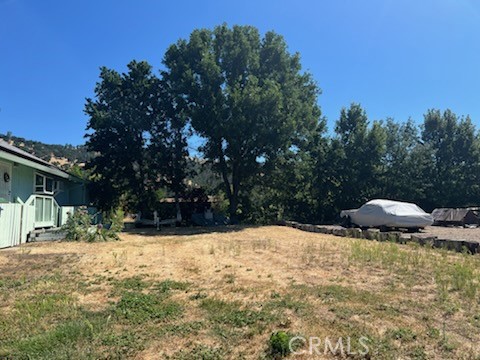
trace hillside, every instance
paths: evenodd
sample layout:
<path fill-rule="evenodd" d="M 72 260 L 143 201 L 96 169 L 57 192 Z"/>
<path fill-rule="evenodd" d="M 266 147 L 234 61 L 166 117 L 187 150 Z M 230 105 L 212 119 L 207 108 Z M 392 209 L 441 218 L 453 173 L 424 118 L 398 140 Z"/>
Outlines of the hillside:
<path fill-rule="evenodd" d="M 84 145 L 75 146 L 68 144 L 63 145 L 59 144 L 46 144 L 42 142 L 33 140 L 28 140 L 24 138 L 15 136 L 10 133 L 5 134 L 0 134 L 0 138 L 44 160 L 56 165 L 63 167 L 75 164 L 83 164 L 90 158 L 91 154 L 89 153 Z"/>

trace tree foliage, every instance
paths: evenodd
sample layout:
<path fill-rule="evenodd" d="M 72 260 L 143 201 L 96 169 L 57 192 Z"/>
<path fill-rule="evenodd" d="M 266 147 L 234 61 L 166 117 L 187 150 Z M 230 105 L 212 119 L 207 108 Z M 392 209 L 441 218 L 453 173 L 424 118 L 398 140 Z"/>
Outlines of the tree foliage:
<path fill-rule="evenodd" d="M 101 209 L 115 208 L 123 200 L 124 205 L 132 210 L 149 211 L 156 199 L 156 191 L 163 186 L 168 186 L 172 191 L 179 192 L 185 176 L 184 167 L 186 143 L 184 131 L 185 119 L 180 108 L 170 94 L 168 85 L 152 73 L 152 68 L 148 63 L 132 61 L 128 66 L 128 72 L 121 74 L 114 70 L 102 68 L 99 81 L 95 89 L 95 99 L 87 99 L 85 111 L 89 117 L 87 148 L 96 154 L 87 164 L 87 168 L 94 172 L 91 185 L 91 191 Z"/>
<path fill-rule="evenodd" d="M 480 206 L 480 135 L 470 118 L 458 116 L 451 111 L 427 110 L 422 125 L 412 121 L 399 122 L 390 118 L 372 121 L 363 107 L 355 103 L 341 110 L 332 132 L 328 133 L 317 100 L 320 90 L 308 72 L 302 71 L 299 54 L 291 54 L 283 37 L 273 32 L 261 36 L 256 28 L 248 26 L 221 27 L 193 31 L 187 40 L 180 40 L 168 48 L 163 61 L 164 69 L 156 76 L 147 62 L 130 62 L 126 74 L 102 67 L 94 99 L 87 99 L 85 110 L 89 117 L 87 149 L 94 154 L 86 169 L 93 172 L 93 194 L 101 208 L 113 208 L 121 201 L 135 209 L 149 208 L 159 190 L 166 188 L 178 198 L 181 193 L 202 193 L 228 199 L 230 216 L 253 222 L 271 222 L 282 218 L 316 223 L 333 221 L 342 209 L 355 208 L 374 197 L 413 202 L 428 210 L 442 206 Z M 195 158 L 189 156 L 187 142 L 191 134 L 204 142 Z M 204 186 L 204 190 L 186 189 L 187 183 Z"/>
<path fill-rule="evenodd" d="M 384 198 L 417 203 L 428 211 L 438 207 L 453 207 L 476 206 L 480 205 L 480 147 L 479 133 L 469 118 L 459 117 L 449 110 L 443 111 L 433 109 L 426 112 L 423 124 L 418 126 L 410 119 L 403 123 L 390 119 L 370 122 L 365 111 L 359 104 L 353 104 L 348 108 L 342 109 L 331 137 L 312 145 L 316 150 L 303 151 L 296 155 L 294 163 L 275 173 L 275 197 L 268 191 L 257 190 L 268 203 L 270 208 L 285 210 L 282 217 L 316 223 L 333 221 L 342 209 L 357 208 L 367 201 L 376 198 Z M 302 176 L 292 177 L 292 167 Z M 304 206 L 294 206 L 299 198 Z"/>
<path fill-rule="evenodd" d="M 318 124 L 320 112 L 316 99 L 319 91 L 310 74 L 301 72 L 299 54 L 289 54 L 284 38 L 270 31 L 262 38 L 255 27 L 237 25 L 232 28 L 223 25 L 211 30 L 195 30 L 187 41 L 182 39 L 168 49 L 164 61 L 170 80 L 183 99 L 187 100 L 191 123 L 197 134 L 207 140 L 201 150 L 205 158 L 215 165 L 215 169 L 221 174 L 229 201 L 231 218 L 236 215 L 241 190 L 252 178 L 259 175 L 267 162 L 275 159 L 278 155 L 304 140 Z"/>
<path fill-rule="evenodd" d="M 149 190 L 149 158 L 145 150 L 147 143 L 147 138 L 146 134 L 155 118 L 158 114 L 155 94 L 156 88 L 156 78 L 153 76 L 151 66 L 144 62 L 134 62 L 128 63 L 128 72 L 121 74 L 116 71 L 102 67 L 99 80 L 95 89 L 96 100 L 88 99 L 84 110 L 89 117 L 87 140 L 87 148 L 97 155 L 87 164 L 87 168 L 93 169 L 96 175 L 91 188 L 93 195 L 102 202 L 98 204 L 101 208 L 112 208 L 117 206 L 122 195 L 128 195 L 128 199 L 139 205 L 146 202 L 151 194 Z"/>

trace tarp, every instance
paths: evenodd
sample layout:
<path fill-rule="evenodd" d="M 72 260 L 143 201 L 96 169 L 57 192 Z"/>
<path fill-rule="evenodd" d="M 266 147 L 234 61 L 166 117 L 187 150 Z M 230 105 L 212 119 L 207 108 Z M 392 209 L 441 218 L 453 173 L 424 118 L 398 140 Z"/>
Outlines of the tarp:
<path fill-rule="evenodd" d="M 351 222 L 359 226 L 372 227 L 381 227 L 379 226 L 402 228 L 422 228 L 433 224 L 433 217 L 414 204 L 389 200 L 377 199 L 368 202 L 358 209 L 352 210 L 343 210 L 339 216 L 344 217 L 350 216 Z"/>
<path fill-rule="evenodd" d="M 443 223 L 462 224 L 479 224 L 479 219 L 472 210 L 464 208 L 436 208 L 432 213 L 435 223 L 439 223 L 439 224 Z"/>

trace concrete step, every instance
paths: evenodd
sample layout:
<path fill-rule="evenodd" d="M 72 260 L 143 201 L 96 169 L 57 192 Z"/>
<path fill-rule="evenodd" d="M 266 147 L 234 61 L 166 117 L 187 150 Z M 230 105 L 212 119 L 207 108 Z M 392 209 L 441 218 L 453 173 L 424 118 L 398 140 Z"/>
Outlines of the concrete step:
<path fill-rule="evenodd" d="M 65 239 L 65 233 L 63 232 L 58 228 L 55 228 L 51 229 L 42 229 L 31 231 L 28 238 L 28 242 L 35 242 L 54 241 L 61 240 Z"/>

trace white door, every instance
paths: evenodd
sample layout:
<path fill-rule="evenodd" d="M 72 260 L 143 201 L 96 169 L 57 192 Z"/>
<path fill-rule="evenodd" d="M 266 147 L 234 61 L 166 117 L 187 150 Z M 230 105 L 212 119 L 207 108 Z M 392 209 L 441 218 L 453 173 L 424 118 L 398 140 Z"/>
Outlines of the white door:
<path fill-rule="evenodd" d="M 12 174 L 12 169 L 10 164 L 0 162 L 0 203 L 6 203 L 11 202 L 11 194 Z"/>

